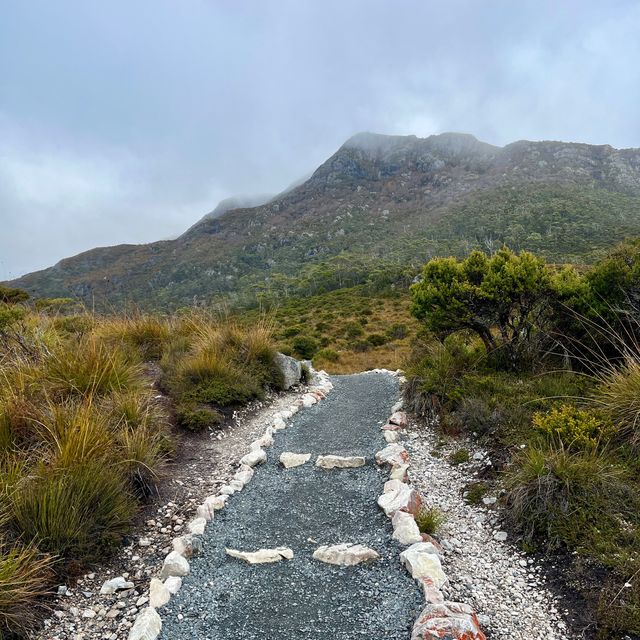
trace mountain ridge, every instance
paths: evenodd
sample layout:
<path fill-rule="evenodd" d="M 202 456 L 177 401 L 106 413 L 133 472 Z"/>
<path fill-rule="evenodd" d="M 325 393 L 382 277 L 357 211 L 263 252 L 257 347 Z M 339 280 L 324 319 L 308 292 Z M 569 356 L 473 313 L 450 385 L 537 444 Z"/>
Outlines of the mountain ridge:
<path fill-rule="evenodd" d="M 304 181 L 259 205 L 227 209 L 215 216 L 207 215 L 176 239 L 144 244 L 96 248 L 62 260 L 54 266 L 13 280 L 11 284 L 25 288 L 35 295 L 57 296 L 70 295 L 88 301 L 119 305 L 131 300 L 143 306 L 173 307 L 225 297 L 252 296 L 271 287 L 274 279 L 293 278 L 317 265 L 348 252 L 370 260 L 415 263 L 439 252 L 456 253 L 495 237 L 495 241 L 515 241 L 516 247 L 536 249 L 554 259 L 591 259 L 603 245 L 640 231 L 640 149 L 617 149 L 608 145 L 547 141 L 517 141 L 501 147 L 482 142 L 470 134 L 444 133 L 423 138 L 361 132 L 351 137 Z M 568 251 L 566 239 L 553 236 L 570 233 L 575 237 L 576 251 Z"/>

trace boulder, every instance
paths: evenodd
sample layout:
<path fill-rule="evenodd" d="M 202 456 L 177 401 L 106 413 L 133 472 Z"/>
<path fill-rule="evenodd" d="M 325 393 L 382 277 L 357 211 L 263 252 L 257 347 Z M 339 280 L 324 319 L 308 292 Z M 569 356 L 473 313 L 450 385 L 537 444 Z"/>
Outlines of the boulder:
<path fill-rule="evenodd" d="M 396 431 L 385 431 L 384 434 L 384 438 L 387 443 L 394 443 L 398 441 L 400 436 L 399 435 Z"/>
<path fill-rule="evenodd" d="M 288 452 L 283 452 L 280 456 L 279 460 L 282 465 L 286 468 L 292 468 L 300 466 L 304 464 L 310 460 L 312 454 L 304 454 Z"/>
<path fill-rule="evenodd" d="M 302 367 L 300 362 L 294 358 L 285 355 L 281 353 L 277 353 L 274 359 L 275 364 L 281 372 L 283 376 L 283 388 L 288 389 L 300 382 L 302 375 Z"/>
<path fill-rule="evenodd" d="M 421 503 L 420 494 L 409 485 L 397 480 L 389 480 L 385 485 L 384 493 L 378 499 L 378 504 L 384 511 L 387 516 L 392 517 L 397 511 L 405 511 L 412 514 L 417 513 Z"/>
<path fill-rule="evenodd" d="M 319 456 L 316 461 L 316 466 L 324 469 L 343 468 L 355 468 L 364 466 L 366 461 L 364 457 L 353 456 L 347 457 L 332 455 L 326 455 L 324 456 Z"/>
<path fill-rule="evenodd" d="M 376 453 L 375 457 L 377 464 L 382 465 L 398 466 L 407 463 L 409 458 L 408 453 L 404 447 L 397 443 L 390 444 L 382 450 Z"/>
<path fill-rule="evenodd" d="M 407 416 L 405 412 L 401 411 L 395 411 L 388 420 L 390 424 L 398 425 L 399 427 L 404 428 L 407 426 Z"/>
<path fill-rule="evenodd" d="M 120 590 L 133 589 L 135 585 L 131 582 L 127 581 L 124 577 L 120 576 L 104 582 L 100 590 L 100 595 L 110 595 L 115 593 Z"/>
<path fill-rule="evenodd" d="M 373 550 L 363 545 L 345 543 L 331 546 L 324 545 L 318 548 L 313 555 L 314 559 L 327 563 L 342 566 L 353 566 L 371 560 L 375 560 L 379 558 L 379 554 Z"/>
<path fill-rule="evenodd" d="M 263 463 L 267 460 L 267 456 L 265 451 L 261 448 L 257 448 L 252 450 L 247 454 L 241 458 L 240 463 L 249 467 L 254 467 L 259 464 Z"/>
<path fill-rule="evenodd" d="M 190 569 L 188 561 L 181 555 L 175 551 L 171 551 L 166 557 L 163 563 L 160 575 L 162 580 L 171 576 L 183 577 L 189 574 Z"/>
<path fill-rule="evenodd" d="M 393 538 L 403 545 L 411 545 L 422 541 L 421 533 L 417 524 L 413 516 L 409 513 L 402 511 L 396 511 L 392 519 L 392 524 L 394 529 Z"/>
<path fill-rule="evenodd" d="M 128 640 L 155 640 L 160 633 L 162 626 L 161 618 L 154 608 L 148 607 L 141 611 L 136 620 L 128 635 Z"/>
<path fill-rule="evenodd" d="M 152 578 L 150 583 L 149 602 L 150 608 L 159 609 L 168 603 L 171 597 L 171 593 L 165 584 L 157 578 Z"/>
<path fill-rule="evenodd" d="M 446 601 L 441 603 L 430 603 L 425 606 L 414 625 L 411 636 L 411 640 L 431 640 L 445 638 L 449 640 L 486 640 L 486 637 L 481 630 L 476 615 L 468 605 Z"/>
<path fill-rule="evenodd" d="M 251 564 L 273 563 L 281 561 L 285 559 L 289 560 L 293 558 L 293 552 L 291 549 L 284 547 L 280 547 L 273 549 L 263 549 L 253 552 L 244 552 L 228 548 L 227 547 L 226 552 L 229 556 L 243 560 Z"/>
<path fill-rule="evenodd" d="M 440 558 L 437 549 L 433 544 L 425 542 L 420 542 L 412 545 L 400 554 L 400 561 L 407 569 L 411 574 L 413 578 L 422 582 L 425 578 L 431 581 L 437 590 L 447 583 L 447 578 L 442 569 Z"/>

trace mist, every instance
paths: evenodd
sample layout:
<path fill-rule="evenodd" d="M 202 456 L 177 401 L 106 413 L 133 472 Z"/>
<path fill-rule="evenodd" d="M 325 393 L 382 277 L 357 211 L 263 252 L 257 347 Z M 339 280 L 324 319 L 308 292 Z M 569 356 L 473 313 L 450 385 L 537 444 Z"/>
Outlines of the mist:
<path fill-rule="evenodd" d="M 489 143 L 501 145 L 520 139 L 555 139 L 640 148 L 640 39 L 640 5 L 634 2 L 446 2 L 357 0 L 314 2 L 302 0 L 230 3 L 199 0 L 94 3 L 6 0 L 0 32 L 0 280 L 52 265 L 62 258 L 96 246 L 145 242 L 177 236 L 227 197 L 277 193 L 318 166 L 352 135 L 360 131 L 425 136 L 446 131 L 468 132 Z"/>

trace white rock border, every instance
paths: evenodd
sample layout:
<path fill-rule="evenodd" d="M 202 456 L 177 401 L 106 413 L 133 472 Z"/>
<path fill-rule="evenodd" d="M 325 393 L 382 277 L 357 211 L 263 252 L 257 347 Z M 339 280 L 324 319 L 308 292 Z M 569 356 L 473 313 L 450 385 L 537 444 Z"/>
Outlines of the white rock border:
<path fill-rule="evenodd" d="M 264 449 L 273 445 L 275 433 L 288 426 L 286 421 L 291 419 L 301 408 L 309 408 L 324 399 L 333 388 L 329 375 L 324 371 L 316 371 L 311 368 L 312 382 L 288 409 L 277 412 L 272 418 L 263 435 L 251 444 L 248 452 L 239 460 L 239 469 L 229 483 L 220 488 L 218 493 L 207 497 L 202 504 L 197 507 L 195 516 L 187 525 L 188 535 L 178 536 L 172 543 L 173 549 L 165 558 L 158 577 L 153 577 L 149 586 L 150 592 L 152 582 L 156 607 L 149 605 L 137 615 L 127 640 L 155 640 L 161 632 L 162 622 L 156 608 L 160 608 L 168 603 L 171 596 L 178 592 L 182 584 L 181 578 L 190 573 L 189 559 L 199 544 L 193 540 L 203 534 L 208 523 L 213 520 L 215 511 L 225 507 L 229 497 L 241 491 L 254 476 L 254 467 L 267 460 L 267 455 Z"/>
<path fill-rule="evenodd" d="M 401 400 L 393 406 L 387 424 L 380 428 L 388 445 L 376 454 L 376 464 L 391 467 L 390 480 L 385 483 L 383 493 L 378 500 L 378 504 L 392 520 L 394 530 L 393 539 L 403 546 L 411 545 L 400 554 L 399 560 L 423 589 L 425 605 L 413 627 L 411 640 L 427 640 L 440 637 L 463 638 L 467 640 L 486 640 L 474 611 L 466 604 L 446 601 L 441 589 L 449 581 L 441 565 L 441 546 L 430 536 L 420 533 L 414 518 L 421 504 L 421 496 L 409 485 L 408 472 L 410 462 L 408 451 L 399 443 L 400 433 L 408 424 L 407 415 L 402 409 L 403 405 Z M 402 371 L 388 372 L 384 370 L 373 371 L 395 374 L 403 382 Z"/>

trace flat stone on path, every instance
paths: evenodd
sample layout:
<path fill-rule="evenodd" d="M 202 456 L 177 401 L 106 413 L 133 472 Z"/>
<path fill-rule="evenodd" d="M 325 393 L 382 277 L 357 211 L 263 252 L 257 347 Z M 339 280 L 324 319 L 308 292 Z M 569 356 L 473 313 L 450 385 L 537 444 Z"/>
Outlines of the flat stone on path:
<path fill-rule="evenodd" d="M 376 560 L 380 557 L 377 552 L 363 545 L 343 543 L 336 545 L 319 547 L 313 554 L 314 559 L 327 563 L 342 566 L 353 566 L 371 560 Z"/>
<path fill-rule="evenodd" d="M 289 560 L 293 558 L 294 554 L 291 549 L 284 547 L 279 547 L 274 549 L 263 549 L 253 552 L 244 552 L 227 548 L 226 552 L 229 556 L 243 560 L 251 564 L 261 564 L 279 562 L 283 560 Z"/>
<path fill-rule="evenodd" d="M 316 467 L 327 469 L 331 469 L 338 468 L 342 469 L 349 468 L 356 468 L 364 466 L 366 461 L 364 457 L 356 456 L 351 456 L 347 457 L 335 455 L 321 455 L 316 461 Z"/>
<path fill-rule="evenodd" d="M 287 452 L 283 452 L 280 456 L 279 460 L 282 465 L 286 468 L 292 468 L 300 466 L 304 464 L 309 461 L 311 457 L 310 453 L 306 454 Z"/>

